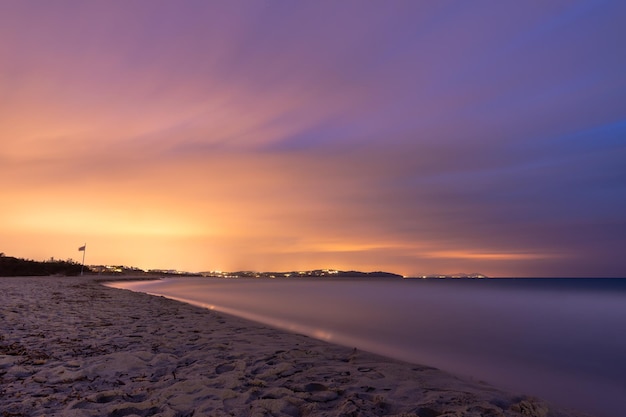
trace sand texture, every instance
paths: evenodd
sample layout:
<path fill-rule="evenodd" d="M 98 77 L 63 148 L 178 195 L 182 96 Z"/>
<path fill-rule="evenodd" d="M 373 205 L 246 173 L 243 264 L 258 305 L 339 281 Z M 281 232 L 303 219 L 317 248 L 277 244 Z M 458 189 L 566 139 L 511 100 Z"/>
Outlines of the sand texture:
<path fill-rule="evenodd" d="M 540 400 L 504 393 L 480 383 L 463 380 L 433 368 L 405 363 L 289 333 L 164 298 L 105 287 L 89 278 L 0 278 L 0 416 L 346 416 L 465 417 L 478 416 L 579 416 L 583 415 L 555 409 Z"/>

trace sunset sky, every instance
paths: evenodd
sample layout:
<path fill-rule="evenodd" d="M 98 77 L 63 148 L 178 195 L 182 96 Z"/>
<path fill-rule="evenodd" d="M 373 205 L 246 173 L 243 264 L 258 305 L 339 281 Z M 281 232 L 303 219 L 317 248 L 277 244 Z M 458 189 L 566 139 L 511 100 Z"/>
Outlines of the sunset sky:
<path fill-rule="evenodd" d="M 219 270 L 291 270 L 321 268 L 387 270 L 403 274 L 481 272 L 491 276 L 626 276 L 626 2 L 622 1 L 173 1 L 0 1 L 0 251 L 8 255 L 43 260 L 51 257 L 81 259 L 78 247 L 87 243 L 86 264 L 115 264 L 194 271 Z"/>

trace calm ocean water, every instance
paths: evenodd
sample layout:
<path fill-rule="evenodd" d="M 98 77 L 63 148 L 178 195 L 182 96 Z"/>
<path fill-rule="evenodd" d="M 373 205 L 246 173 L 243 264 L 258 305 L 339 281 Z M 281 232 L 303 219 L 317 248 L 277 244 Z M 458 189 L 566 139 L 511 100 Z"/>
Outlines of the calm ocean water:
<path fill-rule="evenodd" d="M 471 280 L 265 279 L 174 278 L 156 281 L 114 283 L 114 286 L 165 296 L 337 343 L 416 363 L 434 366 L 458 374 L 486 381 L 501 388 L 542 397 L 556 404 L 608 417 L 622 417 L 626 409 L 626 279 L 493 279 Z"/>

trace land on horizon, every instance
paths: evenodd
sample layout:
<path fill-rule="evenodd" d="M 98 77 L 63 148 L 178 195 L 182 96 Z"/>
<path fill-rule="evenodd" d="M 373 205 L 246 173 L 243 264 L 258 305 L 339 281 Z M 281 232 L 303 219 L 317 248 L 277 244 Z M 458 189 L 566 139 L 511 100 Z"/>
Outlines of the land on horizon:
<path fill-rule="evenodd" d="M 275 272 L 261 271 L 235 271 L 231 272 L 217 271 L 191 272 L 172 269 L 154 269 L 144 270 L 138 267 L 118 265 L 86 265 L 82 268 L 81 264 L 70 259 L 63 261 L 52 258 L 45 261 L 38 261 L 13 257 L 0 252 L 0 276 L 25 276 L 64 275 L 78 275 L 83 269 L 86 274 L 107 275 L 137 275 L 196 276 L 227 278 L 363 278 L 389 278 L 393 279 L 424 278 L 488 278 L 483 274 L 479 273 L 433 274 L 419 274 L 415 276 L 405 276 L 393 272 L 381 271 L 364 272 L 357 270 L 318 269 Z"/>

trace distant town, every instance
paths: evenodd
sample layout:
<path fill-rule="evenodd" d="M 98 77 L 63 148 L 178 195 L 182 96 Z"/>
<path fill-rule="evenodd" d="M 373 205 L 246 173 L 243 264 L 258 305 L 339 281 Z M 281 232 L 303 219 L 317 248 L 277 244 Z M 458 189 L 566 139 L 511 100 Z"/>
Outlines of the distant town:
<path fill-rule="evenodd" d="M 155 269 L 145 270 L 136 267 L 120 265 L 82 265 L 70 259 L 64 261 L 52 258 L 45 261 L 38 261 L 13 257 L 0 253 L 0 276 L 19 276 L 74 275 L 84 274 L 86 275 L 123 276 L 194 277 L 241 278 L 354 278 L 415 279 L 475 278 L 488 278 L 483 274 L 479 273 L 437 274 L 418 274 L 414 276 L 405 276 L 395 273 L 382 271 L 366 272 L 351 270 L 322 269 L 279 272 L 236 271 L 232 272 L 214 271 L 192 272 L 169 269 Z"/>
<path fill-rule="evenodd" d="M 114 274 L 135 275 L 139 274 L 173 276 L 189 276 L 225 278 L 335 278 L 378 278 L 401 279 L 434 279 L 457 278 L 487 278 L 485 274 L 477 273 L 433 274 L 419 274 L 415 276 L 405 276 L 395 273 L 382 271 L 366 272 L 351 270 L 321 269 L 296 271 L 276 272 L 238 271 L 233 272 L 215 271 L 191 272 L 175 270 L 156 269 L 152 269 L 145 271 L 139 268 L 122 266 L 110 266 L 101 265 L 97 266 L 88 266 L 92 273 L 101 274 Z"/>
<path fill-rule="evenodd" d="M 306 278 L 304 277 L 331 278 L 365 277 L 374 278 L 405 278 L 401 275 L 389 272 L 379 271 L 372 272 L 350 271 L 344 271 L 332 269 L 322 269 L 298 271 L 276 272 L 237 271 L 231 272 L 215 271 L 192 272 L 166 269 L 156 269 L 144 270 L 134 267 L 102 265 L 96 265 L 94 266 L 89 266 L 91 273 L 100 274 L 116 274 L 133 275 L 142 274 L 176 276 L 195 276 L 225 278 Z"/>

